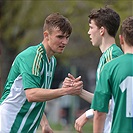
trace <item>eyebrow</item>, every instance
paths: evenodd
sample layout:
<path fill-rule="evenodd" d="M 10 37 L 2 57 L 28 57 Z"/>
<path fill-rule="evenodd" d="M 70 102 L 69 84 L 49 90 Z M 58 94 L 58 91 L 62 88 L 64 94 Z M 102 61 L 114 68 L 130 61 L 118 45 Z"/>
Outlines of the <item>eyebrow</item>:
<path fill-rule="evenodd" d="M 66 34 L 68 35 L 63 35 L 65 34 L 61 35 L 56 35 L 59 37 L 70 37 L 70 35 Z"/>

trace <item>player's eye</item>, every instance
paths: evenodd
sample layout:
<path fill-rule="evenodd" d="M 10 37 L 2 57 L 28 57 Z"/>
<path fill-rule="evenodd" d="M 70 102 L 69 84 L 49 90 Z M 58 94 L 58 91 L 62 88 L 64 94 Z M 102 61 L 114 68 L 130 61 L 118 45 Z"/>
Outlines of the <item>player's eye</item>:
<path fill-rule="evenodd" d="M 65 36 L 56 36 L 60 39 L 61 39 Z"/>

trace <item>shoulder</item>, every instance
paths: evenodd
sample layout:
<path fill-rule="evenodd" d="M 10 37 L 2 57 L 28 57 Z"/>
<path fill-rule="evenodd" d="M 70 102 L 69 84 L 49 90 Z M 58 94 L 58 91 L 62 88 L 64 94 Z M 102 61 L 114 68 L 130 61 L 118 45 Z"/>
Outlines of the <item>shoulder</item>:
<path fill-rule="evenodd" d="M 16 56 L 16 59 L 17 61 L 21 61 L 27 63 L 33 62 L 33 61 L 35 58 L 38 52 L 37 53 L 38 45 L 34 46 L 31 46 L 27 48 L 21 52 Z"/>
<path fill-rule="evenodd" d="M 123 54 L 123 53 L 120 47 L 119 47 L 115 44 L 114 43 L 111 47 L 112 51 L 112 57 L 114 58 L 119 56 Z"/>
<path fill-rule="evenodd" d="M 37 46 L 31 46 L 27 48 L 21 52 L 20 52 L 18 56 L 27 56 L 36 52 Z"/>
<path fill-rule="evenodd" d="M 110 71 L 110 69 L 112 69 L 119 64 L 120 61 L 124 59 L 123 58 L 126 56 L 124 54 L 119 56 L 115 58 L 114 58 L 109 62 L 108 62 L 104 65 L 104 69 L 106 69 L 106 71 Z"/>
<path fill-rule="evenodd" d="M 41 44 L 36 44 L 38 45 L 34 45 L 29 47 L 22 51 L 19 55 L 22 56 L 28 56 L 30 59 L 31 56 L 35 56 L 37 54 L 43 54 L 45 51 Z"/>
<path fill-rule="evenodd" d="M 105 63 L 109 62 L 113 59 L 123 54 L 122 50 L 115 44 L 112 44 L 104 53 L 103 55 L 105 59 Z"/>

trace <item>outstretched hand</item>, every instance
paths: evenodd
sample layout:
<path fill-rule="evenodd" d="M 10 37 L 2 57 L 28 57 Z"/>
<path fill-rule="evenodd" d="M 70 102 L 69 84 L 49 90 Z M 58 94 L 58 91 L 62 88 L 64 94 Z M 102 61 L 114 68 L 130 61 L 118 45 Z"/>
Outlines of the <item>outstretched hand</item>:
<path fill-rule="evenodd" d="M 53 133 L 53 131 L 49 125 L 46 125 L 46 126 L 42 128 L 42 133 Z"/>
<path fill-rule="evenodd" d="M 67 76 L 63 82 L 62 88 L 71 87 L 73 86 L 73 84 L 79 81 L 81 81 L 81 76 L 80 76 L 76 78 L 72 75 L 73 74 L 68 73 L 68 78 Z"/>
<path fill-rule="evenodd" d="M 80 95 L 82 91 L 83 87 L 83 82 L 81 80 L 81 76 L 80 76 L 76 78 L 71 74 L 69 72 L 68 77 L 67 76 L 63 82 L 62 88 L 69 88 L 68 94 L 71 95 Z"/>
<path fill-rule="evenodd" d="M 74 127 L 75 127 L 75 129 L 78 133 L 82 133 L 82 127 L 86 124 L 89 119 L 87 118 L 85 113 L 83 114 L 78 118 L 76 119 Z"/>

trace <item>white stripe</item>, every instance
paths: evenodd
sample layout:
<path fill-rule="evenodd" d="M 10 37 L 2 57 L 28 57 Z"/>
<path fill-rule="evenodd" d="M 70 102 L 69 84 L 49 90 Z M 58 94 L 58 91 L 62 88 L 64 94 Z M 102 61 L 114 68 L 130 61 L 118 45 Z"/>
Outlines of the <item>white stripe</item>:
<path fill-rule="evenodd" d="M 2 122 L 1 123 L 1 131 L 2 133 L 5 132 L 10 132 L 12 126 L 15 120 L 18 113 L 21 109 L 21 108 L 25 102 L 26 101 L 26 97 L 23 89 L 22 83 L 22 79 L 21 75 L 17 77 L 14 82 L 10 90 L 10 93 L 6 98 L 1 104 L 0 107 L 1 114 L 1 118 L 0 118 Z"/>
<path fill-rule="evenodd" d="M 47 66 L 48 68 L 47 63 L 46 61 L 46 69 L 45 70 L 46 74 L 45 79 L 46 77 L 45 82 L 45 88 L 47 88 Z"/>
<path fill-rule="evenodd" d="M 38 119 L 42 110 L 42 109 L 44 105 L 44 103 L 43 103 L 41 108 L 33 122 L 32 125 L 31 125 L 29 130 L 28 130 L 29 132 L 34 125 Z"/>
<path fill-rule="evenodd" d="M 44 64 L 40 73 L 40 75 L 43 75 L 44 71 Z"/>
<path fill-rule="evenodd" d="M 36 133 L 37 129 L 37 127 L 36 127 L 33 133 Z"/>
<path fill-rule="evenodd" d="M 111 47 L 109 53 L 109 58 L 110 56 L 109 61 L 113 60 L 112 59 L 112 53 L 113 47 Z"/>
<path fill-rule="evenodd" d="M 40 74 L 42 76 L 44 73 L 44 63 L 42 69 L 41 71 Z M 44 88 L 44 81 L 41 87 L 42 88 Z M 44 60 L 42 61 L 44 62 Z"/>
<path fill-rule="evenodd" d="M 37 75 L 37 67 L 39 70 L 38 66 L 38 62 L 40 57 L 43 52 L 41 46 L 37 49 L 37 53 L 35 57 L 32 69 L 32 73 L 35 75 Z M 40 59 L 40 61 L 41 61 L 41 60 Z"/>
<path fill-rule="evenodd" d="M 51 76 L 49 83 L 49 89 L 50 87 L 52 82 L 52 78 L 54 69 L 54 59 L 52 57 L 52 63 L 51 67 L 52 65 Z"/>
<path fill-rule="evenodd" d="M 29 115 L 34 107 L 35 107 L 36 103 L 37 102 L 33 102 L 29 110 L 24 117 L 22 121 L 19 129 L 17 133 L 21 133 L 22 130 Z"/>
<path fill-rule="evenodd" d="M 44 88 L 44 82 L 41 87 L 42 88 Z"/>
<path fill-rule="evenodd" d="M 39 75 L 39 73 L 38 73 L 40 68 L 40 64 L 42 56 L 43 51 L 39 53 L 38 54 L 38 58 L 36 64 L 36 74 Z"/>
<path fill-rule="evenodd" d="M 50 63 L 49 66 L 49 72 L 47 73 L 49 73 L 47 87 L 48 85 L 48 90 L 50 88 L 50 84 L 51 74 L 52 70 L 51 72 L 52 63 Z"/>
<path fill-rule="evenodd" d="M 32 73 L 35 74 L 35 69 L 34 71 L 35 68 L 36 63 L 35 65 L 35 63 L 37 59 L 38 50 L 37 53 L 35 57 L 32 69 Z"/>

